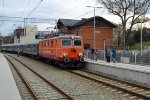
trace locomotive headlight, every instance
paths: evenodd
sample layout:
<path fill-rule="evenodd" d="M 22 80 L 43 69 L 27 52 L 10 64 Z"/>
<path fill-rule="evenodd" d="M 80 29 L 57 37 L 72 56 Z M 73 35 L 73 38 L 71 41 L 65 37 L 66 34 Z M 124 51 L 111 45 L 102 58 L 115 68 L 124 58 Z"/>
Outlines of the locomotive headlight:
<path fill-rule="evenodd" d="M 66 57 L 69 55 L 66 53 L 64 53 L 63 56 Z"/>
<path fill-rule="evenodd" d="M 84 55 L 80 52 L 79 55 L 81 57 Z"/>
<path fill-rule="evenodd" d="M 71 35 L 71 39 L 74 39 L 74 37 L 75 36 Z"/>

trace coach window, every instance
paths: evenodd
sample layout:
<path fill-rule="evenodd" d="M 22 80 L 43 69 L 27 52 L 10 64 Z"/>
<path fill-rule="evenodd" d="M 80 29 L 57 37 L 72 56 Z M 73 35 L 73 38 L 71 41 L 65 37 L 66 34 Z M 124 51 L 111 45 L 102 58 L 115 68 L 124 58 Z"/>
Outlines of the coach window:
<path fill-rule="evenodd" d="M 43 47 L 43 42 L 41 42 L 41 47 Z"/>
<path fill-rule="evenodd" d="M 81 44 L 81 40 L 77 39 L 75 40 L 74 41 L 74 46 L 81 46 L 82 42 Z"/>
<path fill-rule="evenodd" d="M 50 40 L 49 42 L 49 47 L 50 45 Z"/>
<path fill-rule="evenodd" d="M 71 40 L 62 40 L 62 46 L 71 46 Z"/>
<path fill-rule="evenodd" d="M 47 43 L 48 45 L 47 46 L 49 47 L 49 40 Z"/>
<path fill-rule="evenodd" d="M 57 39 L 56 42 L 55 46 L 57 46 Z"/>
<path fill-rule="evenodd" d="M 48 47 L 48 42 L 46 42 L 46 47 Z"/>
<path fill-rule="evenodd" d="M 46 43 L 44 43 L 44 47 L 46 47 Z"/>

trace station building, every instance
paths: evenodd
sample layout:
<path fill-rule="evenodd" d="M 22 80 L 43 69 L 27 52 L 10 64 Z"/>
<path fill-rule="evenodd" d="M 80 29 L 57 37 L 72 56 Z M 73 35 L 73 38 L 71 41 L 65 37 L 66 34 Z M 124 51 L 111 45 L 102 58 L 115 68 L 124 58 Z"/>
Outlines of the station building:
<path fill-rule="evenodd" d="M 57 27 L 60 33 L 67 33 L 77 35 L 83 37 L 84 47 L 84 49 L 89 49 L 93 47 L 94 47 L 94 17 L 89 18 L 85 19 L 85 18 L 81 20 L 67 19 L 59 19 L 57 23 Z M 113 28 L 116 28 L 117 26 L 111 22 L 107 20 L 102 17 L 96 16 L 95 19 L 95 31 L 96 35 L 95 33 L 96 48 L 99 50 L 104 50 L 104 46 L 105 47 L 107 46 L 112 47 L 113 43 Z"/>

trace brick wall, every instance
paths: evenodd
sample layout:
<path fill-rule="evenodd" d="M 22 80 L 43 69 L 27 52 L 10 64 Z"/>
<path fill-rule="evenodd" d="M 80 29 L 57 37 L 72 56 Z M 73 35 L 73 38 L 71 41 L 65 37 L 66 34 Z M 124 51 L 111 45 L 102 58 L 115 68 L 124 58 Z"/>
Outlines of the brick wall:
<path fill-rule="evenodd" d="M 104 48 L 104 38 L 106 39 L 106 43 L 105 41 L 106 46 L 110 46 L 111 48 L 112 44 L 112 41 L 113 37 L 112 28 L 106 27 L 102 27 L 104 28 L 98 27 L 100 28 L 96 28 L 95 33 L 96 31 L 96 36 L 95 34 L 96 40 L 95 39 L 96 43 L 96 48 L 99 50 L 103 50 Z M 83 37 L 84 43 L 85 44 L 90 44 L 90 48 L 94 47 L 94 31 L 92 26 L 79 26 L 81 27 L 72 30 L 72 32 L 76 34 L 77 32 L 79 36 Z"/>

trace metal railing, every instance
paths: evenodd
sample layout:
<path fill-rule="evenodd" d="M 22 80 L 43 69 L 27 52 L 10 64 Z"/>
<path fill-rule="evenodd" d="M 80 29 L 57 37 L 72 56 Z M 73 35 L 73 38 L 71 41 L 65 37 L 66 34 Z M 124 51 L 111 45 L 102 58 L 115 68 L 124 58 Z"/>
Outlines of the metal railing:
<path fill-rule="evenodd" d="M 127 63 L 135 64 L 146 65 L 150 65 L 150 50 L 143 50 L 142 52 L 137 50 L 117 50 L 116 53 L 116 62 Z M 105 56 L 104 52 L 105 54 L 104 50 L 100 50 L 99 49 L 97 59 L 99 60 L 103 60 L 103 61 L 105 60 Z M 90 50 L 85 50 L 84 57 L 90 59 L 91 59 L 91 54 Z M 111 62 L 112 60 L 111 54 L 110 53 Z"/>

